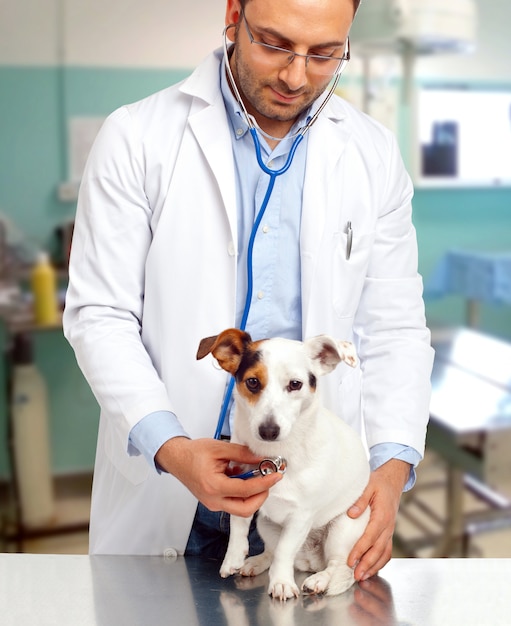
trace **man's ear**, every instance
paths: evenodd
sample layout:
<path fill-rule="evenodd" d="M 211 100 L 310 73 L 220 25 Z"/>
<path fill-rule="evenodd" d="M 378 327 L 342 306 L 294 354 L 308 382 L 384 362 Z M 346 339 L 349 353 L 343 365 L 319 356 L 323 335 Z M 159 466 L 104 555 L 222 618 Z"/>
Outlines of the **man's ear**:
<path fill-rule="evenodd" d="M 227 26 L 239 23 L 241 17 L 242 9 L 241 5 L 239 0 L 227 0 L 225 19 L 225 26 Z M 234 42 L 234 35 L 235 29 L 229 29 L 226 34 L 229 41 Z"/>

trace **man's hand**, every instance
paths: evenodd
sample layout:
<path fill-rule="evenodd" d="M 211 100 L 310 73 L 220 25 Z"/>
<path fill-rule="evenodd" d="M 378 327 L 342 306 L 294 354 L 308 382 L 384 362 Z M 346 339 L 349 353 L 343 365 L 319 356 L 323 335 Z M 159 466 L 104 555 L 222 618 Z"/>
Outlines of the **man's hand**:
<path fill-rule="evenodd" d="M 232 443 L 210 439 L 191 440 L 184 437 L 177 437 L 167 441 L 156 453 L 155 460 L 165 471 L 172 474 L 179 480 L 211 511 L 222 511 L 243 517 L 249 517 L 259 509 L 268 496 L 270 488 L 282 478 L 282 474 L 277 472 L 266 476 L 260 476 L 245 480 L 227 477 L 226 472 L 230 461 L 240 464 L 258 465 L 262 458 L 253 455 L 247 447 Z"/>
<path fill-rule="evenodd" d="M 358 518 L 370 504 L 371 513 L 369 522 L 363 535 L 355 545 L 348 558 L 348 565 L 355 568 L 355 580 L 365 580 L 375 574 L 390 560 L 392 551 L 392 540 L 402 491 L 409 477 L 410 467 L 408 463 L 396 459 L 392 459 L 371 473 L 369 483 L 361 496 L 347 512 L 349 517 Z"/>

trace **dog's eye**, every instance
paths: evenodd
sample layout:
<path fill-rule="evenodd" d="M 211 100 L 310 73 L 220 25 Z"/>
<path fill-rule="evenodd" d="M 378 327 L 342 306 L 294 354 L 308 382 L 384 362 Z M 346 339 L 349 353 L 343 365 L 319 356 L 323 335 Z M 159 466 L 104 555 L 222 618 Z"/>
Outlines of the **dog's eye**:
<path fill-rule="evenodd" d="M 256 378 L 248 378 L 245 382 L 245 384 L 247 388 L 250 392 L 255 393 L 259 391 L 261 387 L 260 381 Z"/>
<path fill-rule="evenodd" d="M 297 380 L 291 380 L 287 386 L 287 390 L 290 392 L 295 391 L 299 391 L 302 387 L 302 382 Z"/>

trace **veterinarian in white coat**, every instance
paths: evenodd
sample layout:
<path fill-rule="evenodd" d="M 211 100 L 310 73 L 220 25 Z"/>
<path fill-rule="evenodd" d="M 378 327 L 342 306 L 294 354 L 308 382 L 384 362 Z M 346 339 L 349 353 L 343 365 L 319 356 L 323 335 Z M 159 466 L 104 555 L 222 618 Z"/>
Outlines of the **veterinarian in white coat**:
<path fill-rule="evenodd" d="M 103 127 L 92 150 L 81 187 L 74 234 L 64 326 L 79 363 L 101 407 L 91 515 L 90 552 L 117 554 L 183 554 L 199 498 L 210 508 L 249 514 L 259 507 L 277 476 L 240 481 L 223 476 L 228 460 L 250 460 L 247 451 L 227 442 L 211 440 L 227 382 L 225 374 L 208 359 L 197 361 L 195 356 L 199 341 L 235 324 L 238 242 L 236 184 L 231 132 L 219 83 L 220 50 L 208 57 L 186 81 L 113 113 Z M 334 96 L 308 134 L 299 244 L 301 261 L 302 337 L 326 333 L 355 343 L 362 367 L 354 372 L 343 365 L 322 381 L 326 404 L 359 430 L 364 430 L 368 447 L 392 441 L 423 452 L 427 419 L 432 355 L 424 317 L 421 280 L 417 273 L 416 237 L 411 221 L 412 188 L 392 136 L 385 129 Z M 357 504 L 364 509 L 369 498 L 390 501 L 389 511 L 378 512 L 369 535 L 362 538 L 356 561 L 365 554 L 359 575 L 373 574 L 389 559 L 388 546 L 404 479 L 382 473 L 378 485 Z M 157 461 L 164 472 L 156 471 L 130 442 L 130 432 L 145 416 L 162 411 L 177 415 L 187 439 L 177 436 L 159 449 Z M 269 0 L 250 0 L 245 7 L 255 21 L 262 10 L 276 11 Z M 238 21 L 241 12 L 237 0 L 228 0 L 227 21 Z M 325 0 L 326 11 L 350 8 L 353 0 Z M 294 0 L 283 0 L 282 11 L 294 11 Z M 348 221 L 352 229 L 351 250 L 348 254 Z M 387 490 L 396 482 L 392 498 Z"/>

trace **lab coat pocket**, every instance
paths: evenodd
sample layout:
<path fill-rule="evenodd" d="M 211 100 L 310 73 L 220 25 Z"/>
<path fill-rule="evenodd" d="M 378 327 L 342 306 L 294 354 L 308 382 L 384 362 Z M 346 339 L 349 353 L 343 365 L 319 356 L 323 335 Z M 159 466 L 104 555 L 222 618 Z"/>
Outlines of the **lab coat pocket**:
<path fill-rule="evenodd" d="M 336 316 L 340 318 L 353 317 L 356 312 L 363 287 L 369 263 L 372 246 L 375 236 L 375 232 L 365 233 L 359 236 L 354 230 L 351 237 L 345 232 L 336 232 L 333 236 L 332 273 L 332 301 Z"/>
<path fill-rule="evenodd" d="M 146 480 L 150 473 L 150 469 L 144 455 L 130 456 L 126 449 L 126 438 L 123 434 L 120 429 L 109 423 L 105 431 L 105 447 L 106 455 L 117 470 L 130 482 L 134 485 L 140 484 Z"/>

